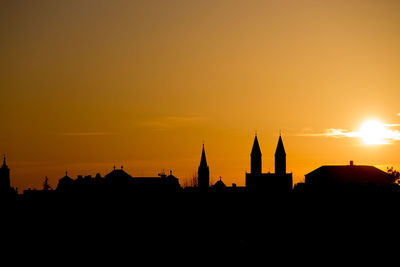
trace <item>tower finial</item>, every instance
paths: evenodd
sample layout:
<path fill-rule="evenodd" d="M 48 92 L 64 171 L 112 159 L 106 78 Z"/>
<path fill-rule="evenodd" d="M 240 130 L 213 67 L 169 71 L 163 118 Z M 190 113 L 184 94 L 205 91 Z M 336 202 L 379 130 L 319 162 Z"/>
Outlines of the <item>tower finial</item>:
<path fill-rule="evenodd" d="M 5 167 L 6 163 L 6 154 L 3 154 L 3 164 Z"/>

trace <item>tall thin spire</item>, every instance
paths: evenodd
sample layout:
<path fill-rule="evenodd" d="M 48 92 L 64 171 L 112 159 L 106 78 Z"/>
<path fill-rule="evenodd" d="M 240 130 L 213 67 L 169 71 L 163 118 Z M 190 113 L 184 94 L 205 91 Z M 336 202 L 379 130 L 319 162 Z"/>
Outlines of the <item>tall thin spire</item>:
<path fill-rule="evenodd" d="M 282 154 L 282 155 L 286 155 L 286 154 L 283 143 L 281 134 L 280 134 L 276 150 L 275 155 Z"/>
<path fill-rule="evenodd" d="M 258 140 L 257 135 L 255 135 L 255 136 L 251 153 L 251 173 L 254 174 L 261 174 L 262 172 L 262 155 Z"/>
<path fill-rule="evenodd" d="M 286 174 L 286 154 L 282 139 L 281 135 L 280 134 L 279 138 L 275 154 L 275 173 L 278 174 L 283 175 L 281 174 Z"/>
<path fill-rule="evenodd" d="M 205 153 L 205 149 L 204 144 L 203 142 L 203 146 L 201 159 L 200 166 L 207 166 L 206 156 Z"/>
<path fill-rule="evenodd" d="M 198 185 L 200 190 L 203 191 L 207 191 L 209 187 L 210 180 L 209 173 L 209 168 L 207 164 L 205 152 L 204 144 L 203 142 L 203 147 L 202 152 L 200 165 L 198 168 Z"/>
<path fill-rule="evenodd" d="M 6 166 L 6 156 L 4 153 L 3 158 L 3 166 Z"/>

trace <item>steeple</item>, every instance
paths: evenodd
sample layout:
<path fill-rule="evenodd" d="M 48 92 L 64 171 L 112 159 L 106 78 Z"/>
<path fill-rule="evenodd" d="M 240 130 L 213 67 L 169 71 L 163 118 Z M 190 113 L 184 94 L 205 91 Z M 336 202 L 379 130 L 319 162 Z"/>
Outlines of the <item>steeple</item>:
<path fill-rule="evenodd" d="M 7 167 L 6 162 L 6 155 L 4 155 L 3 158 L 3 163 L 2 167 L 5 168 L 3 167 Z"/>
<path fill-rule="evenodd" d="M 200 166 L 204 166 L 207 167 L 207 164 L 205 152 L 204 143 L 203 146 L 201 158 Z"/>
<path fill-rule="evenodd" d="M 10 170 L 6 164 L 6 156 L 4 155 L 3 159 L 3 163 L 0 169 L 0 192 L 4 192 L 9 190 L 10 188 Z"/>
<path fill-rule="evenodd" d="M 283 143 L 282 139 L 281 134 L 280 134 L 276 150 L 275 155 L 275 173 L 278 174 L 286 174 L 286 154 Z"/>
<path fill-rule="evenodd" d="M 3 163 L 1 167 L 1 170 L 4 170 L 6 173 L 8 171 L 9 173 L 9 169 L 6 163 L 6 155 L 4 155 L 3 158 Z"/>
<path fill-rule="evenodd" d="M 276 150 L 275 155 L 286 155 L 282 139 L 281 135 L 280 134 Z"/>
<path fill-rule="evenodd" d="M 254 174 L 261 174 L 262 172 L 262 155 L 258 140 L 257 135 L 256 133 L 251 153 L 251 173 Z"/>
<path fill-rule="evenodd" d="M 256 133 L 255 138 L 253 143 L 252 152 L 251 150 L 251 155 L 261 155 L 261 151 L 258 140 L 257 135 Z"/>
<path fill-rule="evenodd" d="M 200 165 L 198 168 L 198 185 L 200 190 L 203 191 L 207 191 L 209 187 L 209 180 L 210 182 L 209 173 L 209 168 L 207 164 L 205 152 L 204 143 L 203 146 L 201 158 Z"/>

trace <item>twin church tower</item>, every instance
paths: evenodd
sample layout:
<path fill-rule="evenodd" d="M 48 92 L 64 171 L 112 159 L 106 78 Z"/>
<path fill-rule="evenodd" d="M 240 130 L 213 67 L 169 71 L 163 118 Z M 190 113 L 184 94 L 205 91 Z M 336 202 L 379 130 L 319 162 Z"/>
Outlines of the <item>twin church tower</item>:
<path fill-rule="evenodd" d="M 281 192 L 287 192 L 292 190 L 293 179 L 291 173 L 286 173 L 286 154 L 281 136 L 280 134 L 275 154 L 275 173 L 262 173 L 262 155 L 258 139 L 256 134 L 251 153 L 251 172 L 246 174 L 246 189 L 253 191 L 266 191 L 278 193 Z M 198 185 L 200 191 L 208 191 L 210 181 L 209 174 L 209 168 L 207 164 L 205 153 L 204 144 L 203 145 L 202 155 L 198 171 Z"/>
<path fill-rule="evenodd" d="M 246 174 L 246 187 L 250 190 L 278 192 L 286 192 L 291 191 L 293 182 L 292 173 L 286 173 L 286 154 L 283 143 L 281 135 L 279 137 L 277 147 L 275 153 L 275 173 L 262 173 L 262 155 L 258 139 L 256 134 L 254 141 L 251 153 L 251 172 Z"/>

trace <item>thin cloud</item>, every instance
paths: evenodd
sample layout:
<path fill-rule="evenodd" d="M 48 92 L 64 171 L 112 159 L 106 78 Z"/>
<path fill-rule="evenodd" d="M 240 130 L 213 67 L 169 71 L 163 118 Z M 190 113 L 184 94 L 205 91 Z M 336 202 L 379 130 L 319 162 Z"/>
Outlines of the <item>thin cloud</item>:
<path fill-rule="evenodd" d="M 343 129 L 336 129 L 332 128 L 330 129 L 326 129 L 325 132 L 321 133 L 303 133 L 293 134 L 296 136 L 303 136 L 308 137 L 306 136 L 315 137 L 330 137 L 334 138 L 351 137 L 359 137 L 359 134 L 356 132 L 351 132 L 347 130 Z"/>
<path fill-rule="evenodd" d="M 295 136 L 314 137 L 318 137 L 339 138 L 355 138 L 364 139 L 364 134 L 360 131 L 352 131 L 344 129 L 340 129 L 330 128 L 332 129 L 327 129 L 323 132 L 317 133 L 302 133 L 294 134 Z M 400 131 L 396 129 L 389 129 L 391 128 L 400 127 L 400 124 L 384 124 L 385 128 L 383 132 L 381 132 L 381 140 L 379 144 L 391 144 L 395 141 L 400 141 Z"/>

